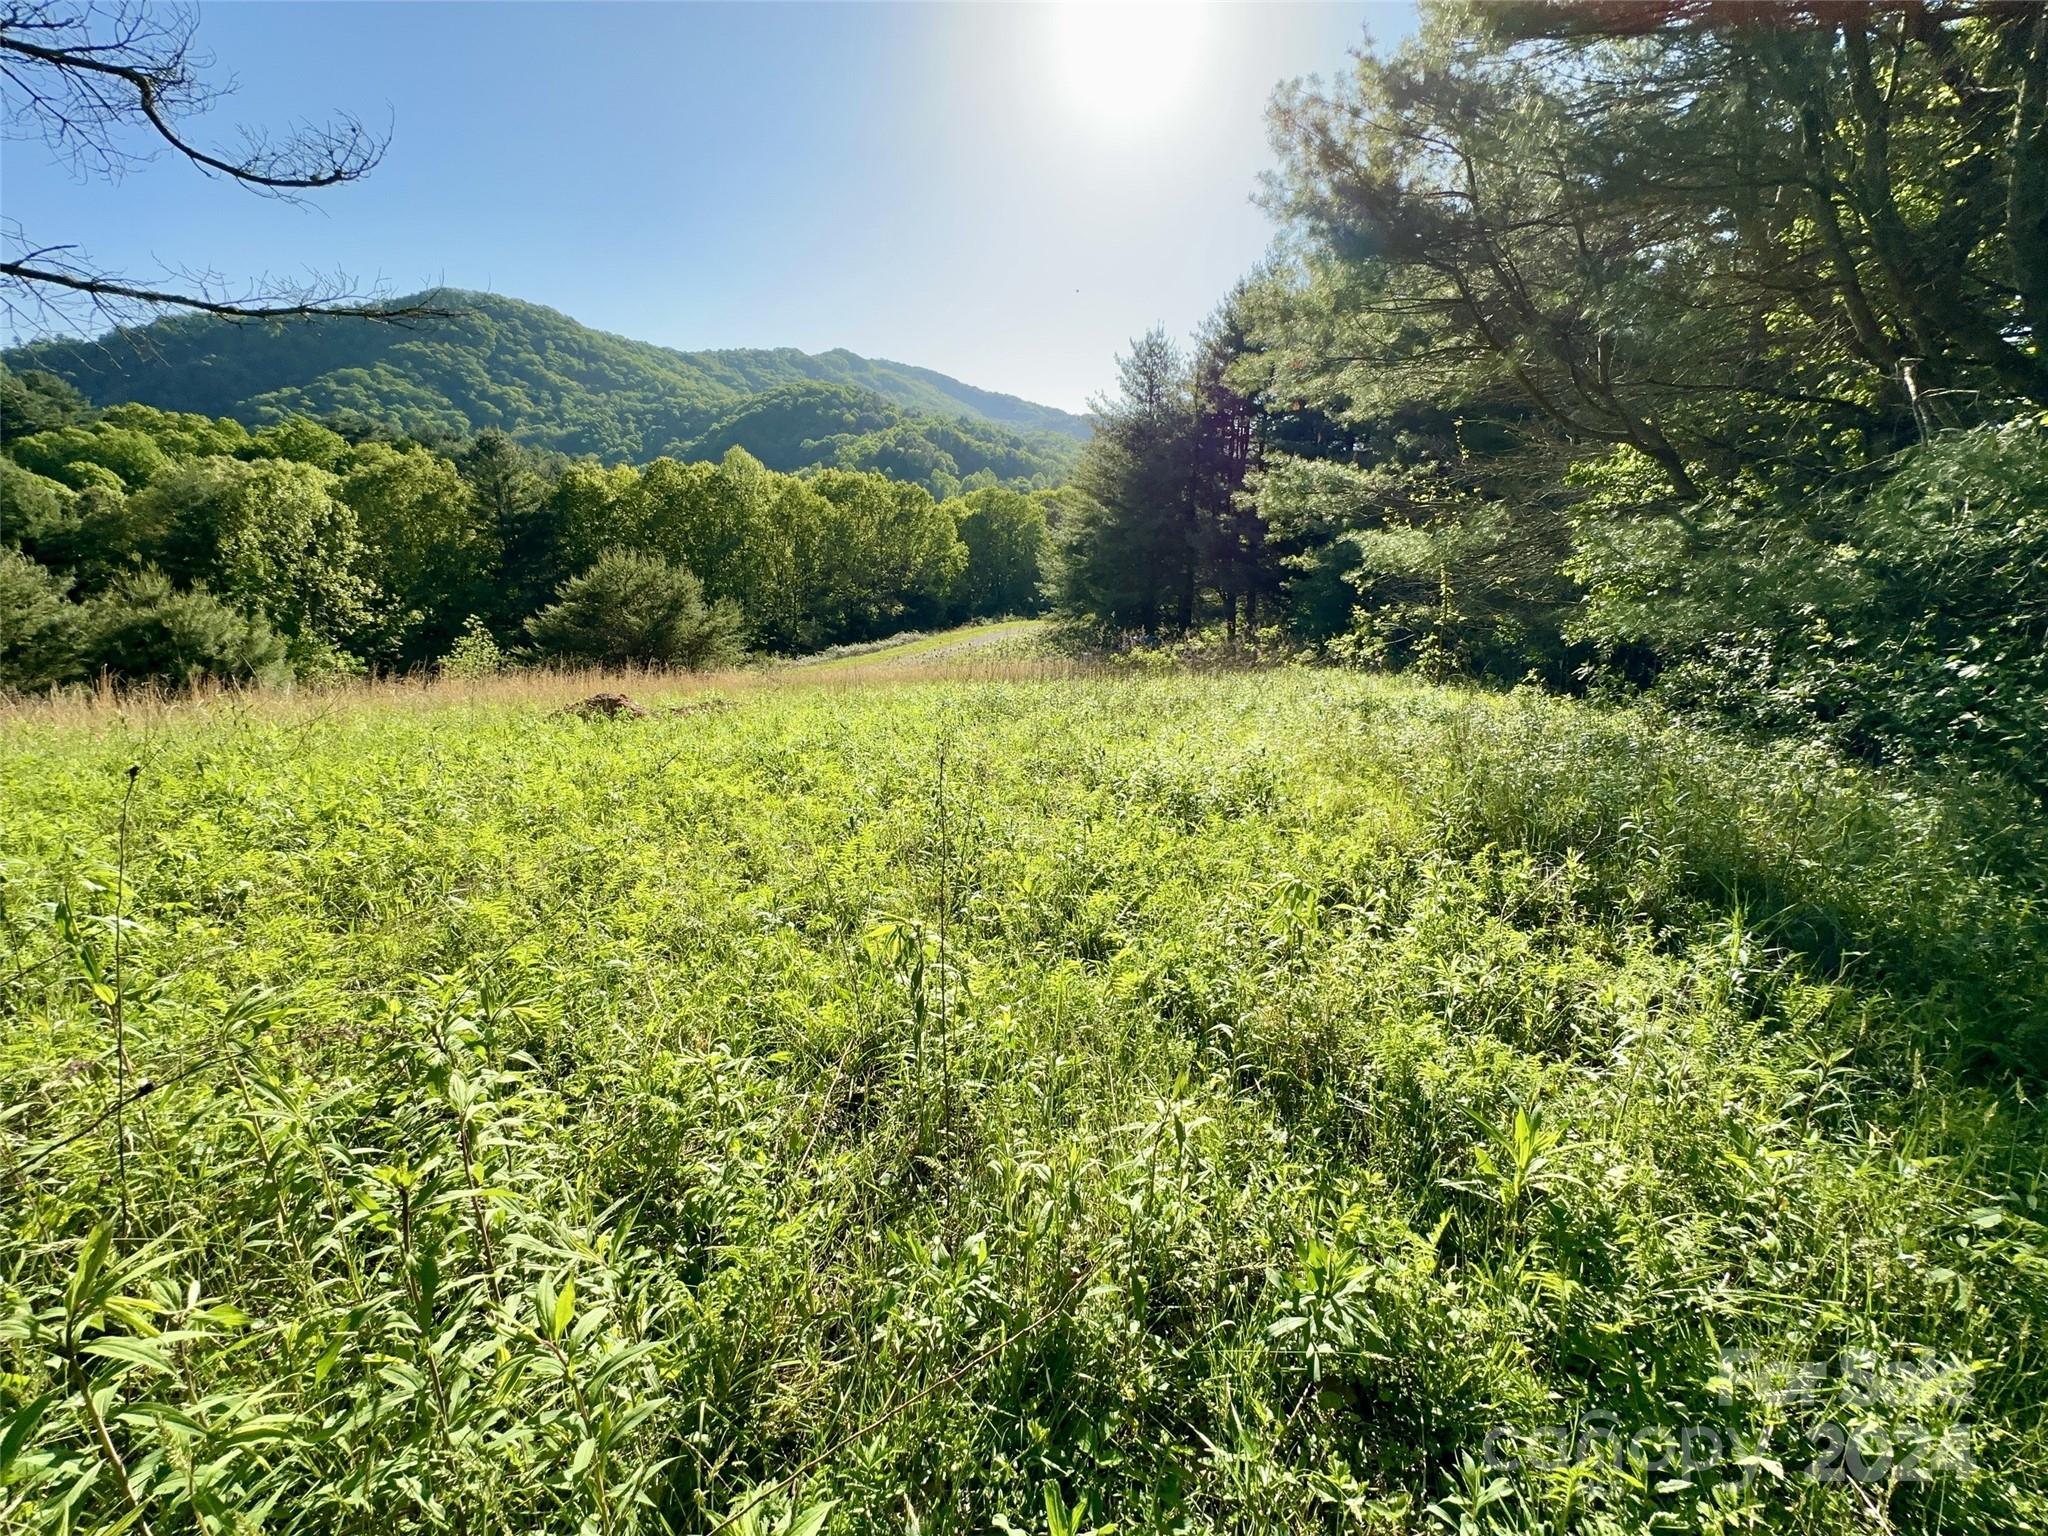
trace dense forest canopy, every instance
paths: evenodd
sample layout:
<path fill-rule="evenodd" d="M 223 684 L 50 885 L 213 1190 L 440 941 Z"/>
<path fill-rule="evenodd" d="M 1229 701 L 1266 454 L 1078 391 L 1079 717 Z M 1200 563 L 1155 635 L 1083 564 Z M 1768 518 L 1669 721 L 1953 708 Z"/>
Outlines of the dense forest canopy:
<path fill-rule="evenodd" d="M 1574 689 L 1640 687 L 1776 729 L 1814 730 L 1870 756 L 1964 753 L 2041 787 L 2048 659 L 2048 6 L 1731 5 L 1674 0 L 1660 5 L 1427 4 L 1418 35 L 1397 49 L 1363 52 L 1336 82 L 1284 88 L 1270 119 L 1282 163 L 1266 194 L 1282 235 L 1273 260 L 1228 296 L 1190 355 L 1156 332 L 1135 344 L 1076 478 L 1094 504 L 1063 527 L 1056 589 L 1066 610 L 1108 630 L 1184 632 L 1206 623 L 1270 625 L 1326 656 Z"/>
<path fill-rule="evenodd" d="M 812 356 L 792 349 L 682 352 L 589 329 L 552 310 L 495 295 L 436 289 L 395 303 L 451 311 L 447 317 L 380 326 L 345 317 L 250 325 L 201 315 L 169 318 L 90 341 L 46 340 L 5 354 L 10 369 L 62 376 L 96 405 L 138 402 L 174 412 L 233 417 L 253 429 L 298 415 L 327 420 L 344 429 L 454 439 L 496 428 L 531 446 L 618 462 L 717 456 L 737 445 L 783 470 L 818 465 L 886 468 L 943 496 L 991 481 L 1038 489 L 1064 480 L 1088 424 L 1066 412 L 969 386 L 935 372 L 834 351 Z"/>
<path fill-rule="evenodd" d="M 1062 496 L 988 484 L 941 501 L 918 482 L 850 464 L 782 474 L 735 445 L 713 460 L 655 459 L 640 468 L 544 453 L 494 429 L 457 442 L 346 436 L 303 416 L 250 431 L 240 421 L 124 403 L 96 411 L 54 374 L 0 375 L 0 410 L 11 426 L 0 468 L 0 686 L 31 690 L 95 677 L 264 680 L 422 665 L 497 666 L 510 652 L 607 664 L 699 665 L 733 658 L 742 647 L 787 652 L 864 639 L 925 622 L 1032 610 L 1038 604 L 1040 546 Z"/>

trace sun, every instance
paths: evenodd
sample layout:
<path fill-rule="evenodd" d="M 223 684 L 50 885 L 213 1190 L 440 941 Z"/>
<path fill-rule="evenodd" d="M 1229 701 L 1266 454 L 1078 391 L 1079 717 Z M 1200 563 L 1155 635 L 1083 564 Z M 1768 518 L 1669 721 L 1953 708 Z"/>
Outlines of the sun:
<path fill-rule="evenodd" d="M 1130 131 L 1160 124 L 1194 101 L 1199 72 L 1208 52 L 1213 16 L 1208 6 L 1169 4 L 1073 4 L 1054 7 L 1056 74 L 1067 109 L 1074 118 L 1115 131 Z"/>

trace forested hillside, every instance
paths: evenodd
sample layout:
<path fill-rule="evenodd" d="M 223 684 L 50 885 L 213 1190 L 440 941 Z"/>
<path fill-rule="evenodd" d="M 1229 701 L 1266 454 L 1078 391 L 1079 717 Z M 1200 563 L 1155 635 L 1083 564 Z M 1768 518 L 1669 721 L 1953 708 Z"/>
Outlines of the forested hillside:
<path fill-rule="evenodd" d="M 0 689 L 37 690 L 106 675 L 119 679 L 270 681 L 431 664 L 489 671 L 518 655 L 593 663 L 702 666 L 750 649 L 786 652 L 861 640 L 923 622 L 1032 611 L 1039 603 L 1041 546 L 1066 497 L 987 484 L 940 501 L 913 478 L 837 466 L 782 474 L 731 441 L 714 461 L 608 465 L 527 448 L 497 429 L 433 447 L 411 438 L 349 438 L 302 416 L 251 433 L 238 421 L 127 404 L 95 411 L 52 374 L 0 375 L 0 413 L 14 426 L 0 461 Z"/>
<path fill-rule="evenodd" d="M 183 315 L 89 341 L 45 341 L 6 353 L 9 368 L 62 376 L 97 406 L 135 401 L 169 411 L 233 418 L 254 429 L 300 414 L 322 419 L 355 436 L 371 430 L 450 440 L 497 428 L 524 444 L 616 462 L 708 457 L 741 446 L 778 468 L 903 466 L 939 497 L 991 480 L 1040 487 L 1063 480 L 1088 425 L 1069 413 L 962 384 L 938 373 L 836 351 L 813 356 L 791 349 L 682 352 L 593 330 L 547 308 L 489 294 L 438 290 L 395 302 L 447 309 L 448 317 L 379 325 L 348 318 L 252 323 Z"/>

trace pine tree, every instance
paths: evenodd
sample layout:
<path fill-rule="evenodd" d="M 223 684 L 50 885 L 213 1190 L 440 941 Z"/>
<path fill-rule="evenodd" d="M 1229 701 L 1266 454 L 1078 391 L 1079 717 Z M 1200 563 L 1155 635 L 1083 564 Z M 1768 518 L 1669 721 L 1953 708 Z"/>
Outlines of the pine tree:
<path fill-rule="evenodd" d="M 1119 359 L 1119 396 L 1091 402 L 1098 428 L 1083 456 L 1075 481 L 1097 506 L 1063 525 L 1054 588 L 1062 608 L 1112 626 L 1156 632 L 1165 621 L 1184 631 L 1194 623 L 1201 561 L 1193 462 L 1195 419 L 1188 363 L 1160 327 L 1135 340 L 1130 354 Z"/>

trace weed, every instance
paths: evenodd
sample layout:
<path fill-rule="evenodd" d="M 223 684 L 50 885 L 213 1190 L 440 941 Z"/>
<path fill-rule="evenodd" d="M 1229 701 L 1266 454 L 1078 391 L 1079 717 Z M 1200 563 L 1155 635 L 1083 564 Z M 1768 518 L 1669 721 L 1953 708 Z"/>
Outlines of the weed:
<path fill-rule="evenodd" d="M 1966 784 L 1878 775 L 1802 751 L 1745 747 L 1643 714 L 1318 672 L 1098 677 L 933 669 L 923 682 L 713 680 L 732 705 L 600 730 L 549 714 L 590 678 L 443 683 L 419 700 L 370 683 L 315 696 L 53 704 L 0 726 L 0 1530 L 184 1532 L 924 1532 L 2010 1530 L 2048 1522 L 2048 1260 L 2038 1082 L 2048 940 L 2037 813 Z M 1824 1362 L 1793 1394 L 1739 1362 Z"/>

